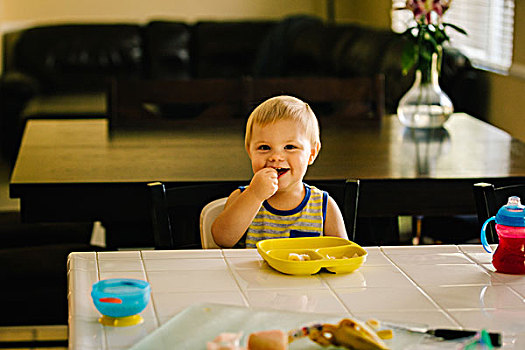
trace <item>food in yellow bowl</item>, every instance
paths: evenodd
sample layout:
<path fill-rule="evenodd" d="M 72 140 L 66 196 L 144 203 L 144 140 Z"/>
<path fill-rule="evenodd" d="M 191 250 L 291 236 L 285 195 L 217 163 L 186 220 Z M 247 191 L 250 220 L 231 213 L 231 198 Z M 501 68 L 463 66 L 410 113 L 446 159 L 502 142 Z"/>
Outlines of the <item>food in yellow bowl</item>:
<path fill-rule="evenodd" d="M 299 275 L 302 274 L 313 274 L 318 272 L 323 268 L 331 272 L 338 273 L 346 273 L 351 272 L 362 266 L 366 259 L 367 251 L 355 243 L 343 238 L 335 237 L 304 237 L 300 238 L 292 238 L 270 239 L 257 242 L 258 252 L 271 267 L 283 273 Z"/>

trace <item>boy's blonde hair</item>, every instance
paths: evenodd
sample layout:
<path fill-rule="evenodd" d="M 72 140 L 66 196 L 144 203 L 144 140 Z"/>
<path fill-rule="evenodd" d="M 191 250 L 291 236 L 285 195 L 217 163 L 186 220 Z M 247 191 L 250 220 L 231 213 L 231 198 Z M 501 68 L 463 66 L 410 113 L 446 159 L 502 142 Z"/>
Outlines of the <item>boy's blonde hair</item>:
<path fill-rule="evenodd" d="M 295 97 L 283 95 L 270 98 L 262 103 L 253 110 L 248 119 L 246 127 L 245 142 L 246 149 L 249 150 L 252 135 L 253 125 L 256 124 L 263 126 L 273 123 L 280 120 L 292 120 L 300 124 L 304 128 L 306 135 L 309 137 L 312 148 L 320 143 L 320 134 L 318 121 L 314 113 L 308 104 Z"/>

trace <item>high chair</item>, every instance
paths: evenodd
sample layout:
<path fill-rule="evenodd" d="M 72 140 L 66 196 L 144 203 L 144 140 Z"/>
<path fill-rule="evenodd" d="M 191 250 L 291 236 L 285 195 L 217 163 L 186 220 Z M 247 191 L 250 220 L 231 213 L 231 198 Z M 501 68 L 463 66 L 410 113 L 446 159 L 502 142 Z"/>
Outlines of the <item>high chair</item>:
<path fill-rule="evenodd" d="M 227 196 L 241 185 L 246 185 L 246 182 L 223 182 L 182 185 L 173 185 L 168 188 L 164 183 L 160 182 L 148 183 L 151 201 L 152 227 L 155 249 L 203 249 L 218 248 L 211 234 L 211 225 L 216 216 L 222 211 Z M 359 180 L 323 180 L 321 181 L 306 181 L 311 185 L 327 191 L 339 206 L 344 219 L 349 240 L 354 240 L 359 192 Z"/>
<path fill-rule="evenodd" d="M 224 208 L 225 204 L 227 200 L 227 196 L 213 201 L 207 204 L 202 210 L 200 217 L 200 230 L 201 244 L 203 249 L 216 249 L 220 248 L 215 242 L 212 235 L 211 228 L 212 225 L 217 216 L 221 213 Z"/>

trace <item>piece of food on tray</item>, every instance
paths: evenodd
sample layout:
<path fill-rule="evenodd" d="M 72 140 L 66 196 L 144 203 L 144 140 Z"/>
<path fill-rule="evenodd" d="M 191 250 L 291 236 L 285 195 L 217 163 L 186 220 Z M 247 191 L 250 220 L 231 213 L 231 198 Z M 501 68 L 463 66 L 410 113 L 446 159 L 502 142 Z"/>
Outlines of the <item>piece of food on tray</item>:
<path fill-rule="evenodd" d="M 380 326 L 380 322 L 378 320 L 374 319 L 370 319 L 366 321 L 366 324 L 374 330 L 376 331 L 378 330 Z"/>
<path fill-rule="evenodd" d="M 207 342 L 207 350 L 244 350 L 245 348 L 240 346 L 240 339 L 242 335 L 242 331 L 238 333 L 221 333 L 212 341 Z"/>
<path fill-rule="evenodd" d="M 365 323 L 355 320 L 345 318 L 337 324 L 316 323 L 292 330 L 286 333 L 281 330 L 265 330 L 252 333 L 249 335 L 246 348 L 242 347 L 239 343 L 242 333 L 223 333 L 207 344 L 207 350 L 287 350 L 289 344 L 298 339 L 307 337 L 311 340 L 323 346 L 328 346 L 332 345 L 339 346 L 352 350 L 389 350 L 388 346 L 381 339 L 391 339 L 393 335 L 392 329 L 380 329 L 380 322 L 373 319 L 369 320 Z"/>
<path fill-rule="evenodd" d="M 265 330 L 267 331 L 262 331 L 251 333 L 248 339 L 247 350 L 284 350 L 288 349 L 288 335 L 284 332 L 280 330 Z"/>
<path fill-rule="evenodd" d="M 349 319 L 344 319 L 336 325 L 330 324 L 315 324 L 295 330 L 289 332 L 289 342 L 307 336 L 313 341 L 323 346 L 327 346 L 331 345 L 340 346 L 353 350 L 382 350 L 389 349 L 387 346 L 371 327 L 364 323 Z M 371 322 L 379 328 L 379 324 L 376 320 L 377 323 Z"/>
<path fill-rule="evenodd" d="M 381 330 L 377 330 L 376 333 L 379 337 L 379 338 L 384 339 L 392 339 L 393 337 L 393 330 L 391 329 L 385 329 Z"/>
<path fill-rule="evenodd" d="M 310 332 L 309 337 L 312 340 L 324 346 L 329 345 L 343 346 L 349 349 L 356 350 L 376 350 L 389 349 L 386 345 L 375 332 L 375 331 L 365 324 L 351 319 L 343 319 L 338 325 L 327 324 L 323 324 L 321 328 L 317 328 Z"/>
<path fill-rule="evenodd" d="M 393 337 L 393 333 L 392 329 L 380 329 L 381 325 L 379 321 L 375 319 L 370 319 L 366 321 L 366 325 L 367 325 L 372 329 L 373 329 L 380 339 L 392 339 Z"/>
<path fill-rule="evenodd" d="M 307 261 L 311 260 L 310 256 L 307 254 L 290 253 L 288 257 L 288 260 L 297 261 Z"/>

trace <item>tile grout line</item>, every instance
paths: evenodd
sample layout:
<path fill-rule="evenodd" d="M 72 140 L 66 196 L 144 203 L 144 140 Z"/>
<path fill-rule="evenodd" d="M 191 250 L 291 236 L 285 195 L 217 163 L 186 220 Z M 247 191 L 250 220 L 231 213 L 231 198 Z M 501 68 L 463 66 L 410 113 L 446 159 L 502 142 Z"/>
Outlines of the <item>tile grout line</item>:
<path fill-rule="evenodd" d="M 99 252 L 95 252 L 95 262 L 97 274 L 98 281 L 100 281 L 100 272 L 99 255 L 100 253 Z M 106 330 L 106 329 L 103 325 L 103 334 L 104 339 L 103 343 L 104 349 L 108 349 L 109 347 L 108 340 L 108 336 Z"/>
<path fill-rule="evenodd" d="M 460 246 L 457 246 L 459 251 L 469 260 L 473 262 L 475 264 L 479 266 L 485 271 L 489 273 L 491 272 L 490 270 L 483 266 L 484 265 L 480 263 L 470 256 L 468 252 L 464 251 Z"/>
<path fill-rule="evenodd" d="M 496 273 L 484 266 L 485 264 L 480 263 L 473 258 L 470 257 L 469 253 L 464 251 L 461 247 L 458 247 L 462 253 L 468 257 L 470 259 L 477 265 L 480 267 L 490 275 L 492 276 L 493 273 Z M 500 283 L 506 287 L 512 293 L 523 301 L 525 301 L 525 298 L 517 291 L 512 287 L 512 285 L 504 281 L 502 281 L 498 283 Z"/>
<path fill-rule="evenodd" d="M 418 284 L 397 264 L 392 260 L 384 250 L 381 245 L 379 248 L 384 257 L 396 268 L 423 294 L 436 308 L 444 312 L 447 317 L 460 328 L 464 328 L 451 314 L 436 301 Z"/>
<path fill-rule="evenodd" d="M 324 284 L 328 287 L 328 289 L 330 292 L 343 307 L 349 315 L 353 317 L 353 318 L 357 318 L 357 316 L 353 313 L 351 311 L 339 296 L 335 290 L 334 290 L 330 284 L 325 281 L 324 277 L 321 276 L 321 280 L 322 279 Z"/>
<path fill-rule="evenodd" d="M 223 260 L 227 266 L 230 274 L 234 280 L 237 286 L 245 305 L 251 308 L 248 297 L 245 294 L 237 278 L 236 277 L 228 260 L 224 253 L 224 249 L 220 249 L 221 256 Z"/>
<path fill-rule="evenodd" d="M 150 302 L 151 302 L 155 317 L 156 323 L 156 328 L 159 328 L 161 324 L 160 319 L 157 312 L 157 308 L 154 301 L 153 300 L 152 293 L 151 289 L 150 290 Z M 150 283 L 150 288 L 151 288 L 151 284 L 149 281 L 149 278 L 144 261 L 143 252 L 142 250 L 139 250 L 140 261 L 144 272 L 145 277 L 147 282 Z"/>

